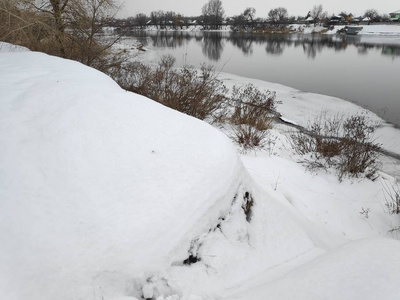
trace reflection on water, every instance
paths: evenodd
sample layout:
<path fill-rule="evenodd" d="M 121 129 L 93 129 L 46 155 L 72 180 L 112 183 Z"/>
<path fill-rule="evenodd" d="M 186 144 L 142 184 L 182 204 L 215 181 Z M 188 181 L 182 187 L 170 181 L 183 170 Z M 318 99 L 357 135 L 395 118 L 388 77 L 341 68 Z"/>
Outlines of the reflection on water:
<path fill-rule="evenodd" d="M 358 36 L 306 34 L 244 34 L 231 32 L 143 31 L 137 31 L 126 34 L 152 50 L 156 57 L 166 54 L 174 55 L 179 64 L 179 59 L 187 56 L 190 63 L 194 63 L 197 67 L 202 63 L 214 64 L 225 72 L 287 85 L 301 90 L 329 95 L 353 101 L 373 111 L 390 122 L 400 125 L 400 86 L 398 82 L 398 77 L 400 66 L 400 41 L 398 37 Z"/>
<path fill-rule="evenodd" d="M 202 53 L 207 56 L 210 60 L 217 61 L 219 61 L 221 57 L 221 53 L 223 50 L 223 38 L 221 33 L 216 33 L 214 34 L 210 32 L 205 32 L 203 36 L 202 49 Z"/>
<path fill-rule="evenodd" d="M 313 59 L 325 49 L 333 49 L 336 51 L 344 51 L 350 45 L 356 47 L 359 54 L 367 54 L 370 49 L 382 49 L 382 54 L 387 55 L 400 55 L 400 45 L 394 45 L 386 46 L 362 42 L 360 36 L 332 35 L 327 35 L 311 34 L 307 35 L 299 34 L 246 34 L 234 32 L 209 32 L 167 31 L 137 31 L 133 32 L 129 32 L 125 35 L 134 37 L 141 43 L 146 46 L 150 46 L 154 48 L 175 48 L 185 46 L 187 42 L 194 40 L 201 45 L 203 54 L 213 61 L 217 61 L 221 58 L 221 54 L 224 49 L 224 43 L 229 43 L 241 50 L 244 55 L 252 55 L 254 45 L 265 45 L 265 50 L 267 54 L 274 55 L 282 55 L 287 47 L 301 47 L 305 55 L 309 58 Z"/>
<path fill-rule="evenodd" d="M 383 55 L 396 56 L 400 56 L 400 47 L 390 46 L 384 46 L 382 49 L 382 53 Z"/>

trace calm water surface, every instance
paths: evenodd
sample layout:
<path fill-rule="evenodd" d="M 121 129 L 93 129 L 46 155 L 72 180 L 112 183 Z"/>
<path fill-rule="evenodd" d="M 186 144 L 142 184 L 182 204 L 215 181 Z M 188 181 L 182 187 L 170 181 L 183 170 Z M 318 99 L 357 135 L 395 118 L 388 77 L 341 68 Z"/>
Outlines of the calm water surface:
<path fill-rule="evenodd" d="M 285 35 L 279 34 L 257 35 L 223 32 L 133 32 L 129 34 L 141 43 L 155 51 L 157 59 L 165 54 L 172 54 L 176 59 L 178 64 L 183 64 L 184 60 L 197 67 L 204 63 L 213 64 L 218 70 L 243 76 L 283 84 L 303 91 L 319 93 L 334 96 L 355 102 L 375 112 L 380 116 L 392 123 L 400 125 L 400 36 L 372 36 L 316 35 L 294 34 Z"/>

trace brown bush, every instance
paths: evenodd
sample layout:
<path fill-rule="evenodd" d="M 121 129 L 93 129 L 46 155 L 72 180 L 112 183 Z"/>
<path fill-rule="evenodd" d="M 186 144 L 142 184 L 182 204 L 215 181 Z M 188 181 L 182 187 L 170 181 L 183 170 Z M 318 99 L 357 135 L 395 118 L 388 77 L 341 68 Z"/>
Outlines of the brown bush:
<path fill-rule="evenodd" d="M 394 185 L 385 184 L 383 180 L 381 182 L 386 202 L 385 204 L 388 210 L 389 214 L 400 214 L 400 191 L 399 182 L 397 179 Z"/>
<path fill-rule="evenodd" d="M 125 89 L 145 96 L 169 107 L 202 120 L 209 118 L 212 122 L 221 119 L 226 113 L 226 97 L 227 89 L 220 80 L 217 79 L 217 75 L 212 67 L 203 65 L 200 70 L 196 70 L 192 67 L 188 66 L 181 68 L 175 68 L 175 59 L 171 56 L 163 56 L 156 67 L 152 67 L 141 63 L 134 63 L 129 65 L 121 75 L 116 78 L 117 82 Z"/>
<path fill-rule="evenodd" d="M 323 115 L 318 118 L 306 128 L 291 134 L 291 139 L 294 150 L 300 155 L 311 154 L 312 160 L 306 160 L 307 164 L 311 169 L 316 168 L 325 168 L 334 167 L 337 171 L 338 178 L 341 182 L 344 176 L 357 177 L 362 174 L 369 178 L 373 177 L 377 169 L 380 146 L 373 142 L 372 138 L 375 128 L 365 115 L 353 115 L 344 120 L 342 117 L 337 116 L 329 117 Z"/>
<path fill-rule="evenodd" d="M 276 96 L 274 92 L 266 91 L 262 92 L 251 83 L 241 87 L 234 86 L 232 90 L 232 95 L 228 102 L 233 112 L 230 118 L 231 123 L 234 124 L 232 139 L 235 141 L 245 149 L 258 148 L 264 147 L 268 134 L 267 130 L 272 128 L 274 118 L 276 115 L 275 104 L 276 106 L 275 98 Z"/>
<path fill-rule="evenodd" d="M 247 151 L 249 149 L 259 148 L 263 148 L 266 143 L 266 139 L 268 136 L 267 130 L 259 130 L 254 127 L 245 124 L 241 124 L 233 128 L 233 134 L 231 137 L 233 141 L 234 141 L 243 147 L 243 150 Z"/>
<path fill-rule="evenodd" d="M 270 91 L 261 91 L 252 84 L 248 84 L 241 87 L 234 86 L 232 90 L 231 96 L 229 101 L 230 105 L 233 109 L 233 113 L 231 117 L 231 122 L 235 124 L 246 124 L 256 128 L 259 130 L 265 130 L 271 128 L 271 123 L 275 113 L 275 93 Z"/>
<path fill-rule="evenodd" d="M 377 165 L 377 160 L 379 153 L 380 146 L 371 140 L 372 136 L 376 128 L 369 124 L 368 120 L 365 115 L 356 115 L 348 118 L 343 124 L 343 129 L 344 135 L 341 141 L 342 147 L 342 152 L 339 158 L 338 164 L 339 178 L 340 179 L 345 175 L 355 177 L 369 169 L 369 174 L 366 176 L 373 176 L 376 171 Z"/>
<path fill-rule="evenodd" d="M 112 56 L 110 48 L 118 39 L 107 40 L 99 38 L 102 32 L 102 22 L 108 16 L 116 12 L 115 0 L 89 0 L 85 1 L 73 0 L 56 1 L 52 0 L 35 1 L 25 0 L 0 0 L 0 40 L 27 47 L 32 50 L 79 61 L 85 64 L 105 71 L 115 66 L 118 56 Z"/>

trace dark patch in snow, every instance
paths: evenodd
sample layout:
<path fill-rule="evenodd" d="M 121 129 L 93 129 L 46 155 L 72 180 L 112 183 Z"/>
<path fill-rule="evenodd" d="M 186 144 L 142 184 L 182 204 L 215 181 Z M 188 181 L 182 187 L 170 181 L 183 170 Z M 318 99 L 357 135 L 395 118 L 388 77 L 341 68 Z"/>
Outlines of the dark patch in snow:
<path fill-rule="evenodd" d="M 215 230 L 220 230 L 222 234 L 222 230 L 221 226 L 223 221 L 225 221 L 225 218 L 223 217 L 221 217 L 218 219 L 219 221 L 215 227 L 213 228 L 212 229 L 213 232 L 217 231 Z"/>
<path fill-rule="evenodd" d="M 236 195 L 233 197 L 232 205 L 236 202 L 238 194 L 234 194 Z"/>
<path fill-rule="evenodd" d="M 244 196 L 243 197 L 243 202 L 242 207 L 246 216 L 247 223 L 248 222 L 250 222 L 252 217 L 252 207 L 254 203 L 254 200 L 252 196 L 249 192 L 245 192 Z"/>
<path fill-rule="evenodd" d="M 183 264 L 186 265 L 190 265 L 196 263 L 201 260 L 201 259 L 197 257 L 192 255 L 191 253 L 188 258 L 183 261 Z"/>

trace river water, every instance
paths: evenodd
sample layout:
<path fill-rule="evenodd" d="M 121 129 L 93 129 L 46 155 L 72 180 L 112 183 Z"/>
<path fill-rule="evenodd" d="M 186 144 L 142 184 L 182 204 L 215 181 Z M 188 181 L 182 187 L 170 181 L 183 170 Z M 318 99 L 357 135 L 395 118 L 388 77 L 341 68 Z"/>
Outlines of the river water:
<path fill-rule="evenodd" d="M 354 102 L 373 111 L 386 120 L 400 126 L 400 36 L 358 36 L 303 34 L 278 34 L 260 35 L 225 32 L 199 32 L 135 31 L 128 35 L 155 52 L 154 60 L 165 54 L 172 54 L 176 59 L 178 64 L 182 65 L 186 62 L 197 67 L 204 63 L 213 64 L 217 70 L 242 76 L 283 84 L 303 91 L 319 93 L 337 97 Z"/>

